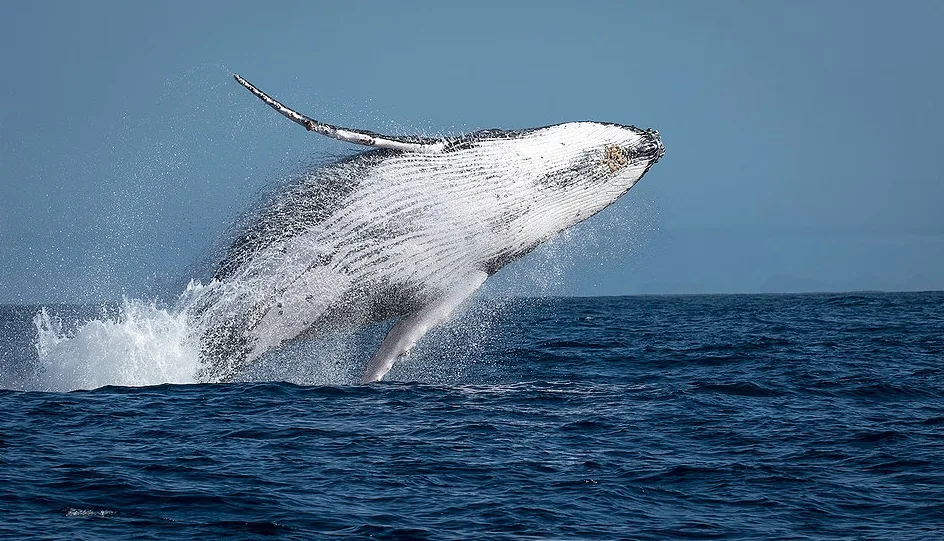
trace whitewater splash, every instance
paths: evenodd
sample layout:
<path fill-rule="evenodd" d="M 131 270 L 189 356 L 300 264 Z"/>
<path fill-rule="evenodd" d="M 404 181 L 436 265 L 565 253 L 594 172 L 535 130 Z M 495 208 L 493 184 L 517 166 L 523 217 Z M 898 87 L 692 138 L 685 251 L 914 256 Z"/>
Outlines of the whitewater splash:
<path fill-rule="evenodd" d="M 190 312 L 193 300 L 206 286 L 192 281 L 173 308 L 163 308 L 157 302 L 126 298 L 112 310 L 103 308 L 97 316 L 75 320 L 69 316 L 64 319 L 48 308 L 41 308 L 32 319 L 36 333 L 33 342 L 39 361 L 25 389 L 60 392 L 109 386 L 144 386 L 166 384 L 217 383 L 217 379 L 207 376 L 201 354 L 201 327 Z M 308 385 L 345 385 L 357 383 L 362 373 L 365 353 L 372 349 L 384 328 L 380 326 L 373 328 L 356 328 L 341 330 L 315 340 L 297 340 L 271 352 L 241 373 L 240 381 L 284 381 Z M 505 307 L 507 300 L 495 299 L 463 311 L 454 321 L 440 329 L 438 335 L 401 368 L 400 374 L 408 380 L 441 383 L 458 381 L 469 367 L 477 361 L 494 334 L 493 324 Z"/>
<path fill-rule="evenodd" d="M 36 385 L 39 389 L 49 391 L 63 391 L 98 388 L 106 385 L 139 386 L 166 383 L 196 383 L 200 362 L 198 337 L 194 336 L 186 312 L 159 308 L 156 303 L 133 299 L 124 299 L 116 313 L 77 323 L 74 329 L 68 329 L 60 318 L 43 307 L 33 319 L 36 330 L 35 344 L 39 362 Z"/>

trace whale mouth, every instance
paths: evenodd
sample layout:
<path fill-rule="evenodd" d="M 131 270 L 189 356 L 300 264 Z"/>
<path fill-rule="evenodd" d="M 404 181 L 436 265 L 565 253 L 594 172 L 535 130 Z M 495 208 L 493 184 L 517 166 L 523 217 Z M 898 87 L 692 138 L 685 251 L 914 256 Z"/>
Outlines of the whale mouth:
<path fill-rule="evenodd" d="M 658 162 L 664 155 L 664 146 L 662 142 L 661 137 L 658 131 L 653 129 L 649 129 L 643 132 L 643 137 L 633 148 L 634 158 L 648 160 L 654 163 Z"/>

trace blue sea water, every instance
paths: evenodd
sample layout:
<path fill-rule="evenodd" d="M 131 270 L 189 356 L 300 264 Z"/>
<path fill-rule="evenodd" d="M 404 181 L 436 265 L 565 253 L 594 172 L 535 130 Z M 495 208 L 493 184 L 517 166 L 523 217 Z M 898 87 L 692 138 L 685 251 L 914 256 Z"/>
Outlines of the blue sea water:
<path fill-rule="evenodd" d="M 36 306 L 0 308 L 0 384 L 0 422 L 0 537 L 15 539 L 373 538 L 385 539 L 944 539 L 944 293 L 899 293 L 512 299 L 493 309 L 485 332 L 471 349 L 469 337 L 445 332 L 413 353 L 417 361 L 391 376 L 402 380 L 370 385 L 301 385 L 276 382 L 108 387 L 74 392 L 29 392 L 29 366 L 35 367 Z M 451 336 L 461 348 L 445 347 Z"/>

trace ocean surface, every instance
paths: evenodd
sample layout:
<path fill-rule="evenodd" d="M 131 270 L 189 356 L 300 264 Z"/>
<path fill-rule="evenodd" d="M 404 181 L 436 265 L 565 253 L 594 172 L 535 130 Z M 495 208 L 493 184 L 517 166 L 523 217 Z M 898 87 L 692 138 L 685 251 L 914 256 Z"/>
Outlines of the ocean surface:
<path fill-rule="evenodd" d="M 164 381 L 188 381 L 187 355 L 154 338 L 175 332 L 174 322 L 157 306 L 64 307 L 8 306 L 0 308 L 0 432 L 0 539 L 313 539 L 317 538 L 428 539 L 944 539 L 944 292 L 838 294 L 675 296 L 479 300 L 452 324 L 435 332 L 380 384 L 352 386 L 382 328 L 367 330 L 331 344 L 297 343 L 265 359 L 246 379 L 267 380 L 228 384 L 158 384 Z M 74 390 L 110 382 L 135 384 Z"/>

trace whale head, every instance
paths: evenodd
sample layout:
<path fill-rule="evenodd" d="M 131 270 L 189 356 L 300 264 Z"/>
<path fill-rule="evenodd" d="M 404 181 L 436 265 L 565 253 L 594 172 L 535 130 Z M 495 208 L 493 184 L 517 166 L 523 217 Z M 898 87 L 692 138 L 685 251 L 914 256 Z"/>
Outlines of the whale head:
<path fill-rule="evenodd" d="M 468 150 L 471 159 L 447 158 L 457 169 L 455 177 L 464 179 L 474 187 L 461 195 L 462 211 L 469 214 L 469 221 L 480 220 L 490 224 L 493 234 L 487 237 L 497 244 L 487 251 L 489 259 L 483 266 L 493 273 L 508 263 L 525 255 L 557 234 L 592 216 L 613 203 L 635 185 L 664 154 L 663 144 L 658 131 L 610 123 L 592 122 L 573 122 L 519 131 L 492 130 L 473 134 L 475 142 Z"/>
<path fill-rule="evenodd" d="M 589 191 L 618 196 L 626 192 L 664 155 L 664 148 L 659 131 L 610 123 L 588 122 L 575 122 L 535 129 L 525 140 L 533 138 L 534 150 L 538 151 L 537 161 L 546 169 L 540 174 L 539 181 L 546 189 L 572 192 L 576 195 L 583 191 Z"/>
<path fill-rule="evenodd" d="M 614 202 L 636 184 L 643 176 L 664 154 L 664 148 L 659 131 L 603 122 L 571 122 L 518 132 L 508 132 L 483 144 L 501 149 L 492 160 L 505 162 L 506 177 L 514 179 L 522 211 L 527 213 L 528 227 L 541 241 L 588 218 Z"/>

